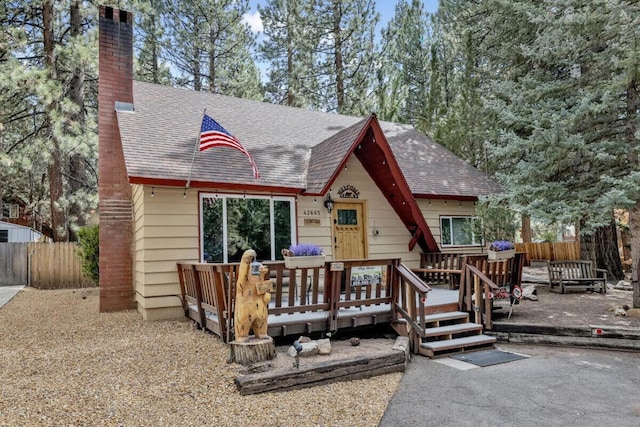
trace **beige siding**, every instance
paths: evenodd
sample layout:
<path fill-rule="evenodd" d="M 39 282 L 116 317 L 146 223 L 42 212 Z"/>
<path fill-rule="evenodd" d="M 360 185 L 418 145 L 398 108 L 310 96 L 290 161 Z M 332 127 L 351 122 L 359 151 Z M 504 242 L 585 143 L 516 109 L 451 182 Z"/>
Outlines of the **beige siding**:
<path fill-rule="evenodd" d="M 345 185 L 350 185 L 358 188 L 360 201 L 365 201 L 367 223 L 365 229 L 369 258 L 378 259 L 399 257 L 410 267 L 418 267 L 421 249 L 417 246 L 410 252 L 408 246 L 411 235 L 384 196 L 356 158 L 352 155 L 348 160 L 346 169 L 341 172 L 332 186 L 331 195 L 334 200 L 339 201 L 338 190 Z M 330 215 L 324 206 L 324 200 L 320 197 L 298 197 L 298 241 L 313 243 L 320 245 L 328 257 L 332 256 Z M 305 211 L 319 211 L 319 215 L 315 216 L 321 223 L 321 227 L 304 227 Z M 374 230 L 378 230 L 378 235 L 374 235 Z"/>
<path fill-rule="evenodd" d="M 183 189 L 154 187 L 154 197 L 151 197 L 151 186 L 134 185 L 133 190 L 134 209 L 136 298 L 139 310 L 146 319 L 158 319 L 183 316 L 180 307 L 180 293 L 176 262 L 181 261 L 197 262 L 199 258 L 199 227 L 198 192 L 194 190 L 187 191 L 187 198 L 183 197 Z M 359 191 L 359 201 L 363 202 L 366 210 L 366 236 L 369 258 L 401 258 L 408 267 L 418 267 L 421 249 L 417 246 L 409 252 L 410 233 L 356 158 L 351 155 L 346 169 L 342 171 L 332 186 L 331 195 L 334 200 L 339 201 L 338 189 L 346 185 L 351 185 Z M 331 221 L 322 197 L 301 197 L 296 199 L 298 241 L 319 244 L 330 260 L 332 255 Z M 448 201 L 446 206 L 442 200 L 419 200 L 419 205 L 436 240 L 440 242 L 439 219 L 441 215 L 474 215 L 474 202 Z M 305 226 L 305 218 L 320 221 L 320 226 Z"/>
<path fill-rule="evenodd" d="M 418 199 L 418 204 L 426 221 L 428 226 L 432 233 L 440 249 L 444 252 L 464 252 L 468 253 L 481 252 L 482 248 L 478 246 L 450 247 L 443 248 L 441 242 L 440 216 L 475 216 L 475 203 L 471 201 L 444 200 L 424 199 Z"/>
<path fill-rule="evenodd" d="M 187 198 L 183 196 L 184 189 L 153 187 L 154 197 L 151 197 L 151 187 L 147 186 L 135 185 L 133 191 L 135 225 L 135 264 L 136 298 L 139 310 L 146 319 L 157 319 L 180 316 L 180 291 L 176 265 L 177 261 L 198 261 L 198 194 L 196 190 L 187 190 Z"/>

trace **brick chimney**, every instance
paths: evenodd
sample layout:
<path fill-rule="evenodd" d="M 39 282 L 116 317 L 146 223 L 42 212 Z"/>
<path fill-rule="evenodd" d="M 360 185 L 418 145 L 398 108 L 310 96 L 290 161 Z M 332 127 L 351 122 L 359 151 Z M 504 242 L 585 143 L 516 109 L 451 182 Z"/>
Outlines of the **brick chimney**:
<path fill-rule="evenodd" d="M 100 246 L 100 312 L 118 311 L 135 308 L 133 273 L 133 243 L 132 194 L 125 166 L 123 151 L 117 122 L 116 105 L 133 105 L 132 83 L 133 77 L 133 20 L 132 13 L 104 6 L 99 6 L 99 78 L 98 91 L 99 113 L 99 202 L 100 224 L 99 230 Z"/>

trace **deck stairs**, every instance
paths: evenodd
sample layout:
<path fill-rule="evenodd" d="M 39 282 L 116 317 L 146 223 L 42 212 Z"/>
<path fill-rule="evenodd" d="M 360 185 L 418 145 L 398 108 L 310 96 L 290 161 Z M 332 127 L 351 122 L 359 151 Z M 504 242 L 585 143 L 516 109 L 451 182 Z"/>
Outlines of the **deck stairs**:
<path fill-rule="evenodd" d="M 423 337 L 419 337 L 419 345 L 416 344 L 412 352 L 432 358 L 446 356 L 450 354 L 483 349 L 492 348 L 497 338 L 483 334 L 483 325 L 470 322 L 468 313 L 459 311 L 448 311 L 432 314 L 428 314 L 425 319 L 426 329 Z M 407 325 L 401 318 L 398 323 Z M 398 330 L 402 328 L 394 328 Z"/>
<path fill-rule="evenodd" d="M 495 337 L 488 336 L 483 334 L 483 326 L 469 321 L 469 314 L 464 312 L 455 311 L 451 312 L 432 314 L 426 317 L 427 325 L 426 336 L 421 339 L 420 347 L 418 349 L 418 353 L 432 358 L 458 352 L 481 349 L 492 347 L 496 341 Z"/>

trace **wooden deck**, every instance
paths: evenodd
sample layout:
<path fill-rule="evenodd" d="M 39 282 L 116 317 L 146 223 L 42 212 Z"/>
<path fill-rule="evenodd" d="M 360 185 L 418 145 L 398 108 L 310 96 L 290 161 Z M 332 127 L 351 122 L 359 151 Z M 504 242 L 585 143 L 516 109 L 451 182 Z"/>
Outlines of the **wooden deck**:
<path fill-rule="evenodd" d="M 353 260 L 339 261 L 343 269 L 333 272 L 331 262 L 323 268 L 297 269 L 286 269 L 283 262 L 267 262 L 274 287 L 269 307 L 268 334 L 273 337 L 337 331 L 341 329 L 375 325 L 388 324 L 402 335 L 409 336 L 412 351 L 434 356 L 437 350 L 420 351 L 421 345 L 427 342 L 456 339 L 482 333 L 482 325 L 469 326 L 468 313 L 459 313 L 459 291 L 430 287 L 397 259 L 379 260 Z M 233 322 L 235 283 L 238 271 L 238 264 L 202 264 L 178 263 L 185 315 L 195 321 L 199 327 L 211 331 L 226 342 L 233 340 Z M 372 268 L 376 273 L 373 280 L 352 281 L 358 285 L 350 286 L 352 273 Z M 468 340 L 460 340 L 461 344 L 437 345 L 446 349 L 463 348 L 477 344 L 478 340 L 469 345 Z M 462 324 L 438 330 L 438 328 L 457 323 Z"/>

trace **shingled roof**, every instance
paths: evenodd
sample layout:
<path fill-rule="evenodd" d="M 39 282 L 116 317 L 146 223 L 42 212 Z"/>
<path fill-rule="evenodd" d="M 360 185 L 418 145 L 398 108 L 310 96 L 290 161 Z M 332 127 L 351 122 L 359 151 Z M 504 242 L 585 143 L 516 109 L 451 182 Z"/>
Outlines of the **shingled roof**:
<path fill-rule="evenodd" d="M 295 108 L 173 87 L 134 81 L 134 111 L 118 111 L 118 120 L 127 170 L 130 182 L 173 185 L 186 185 L 204 111 L 237 137 L 257 163 L 261 176 L 259 180 L 254 179 L 249 162 L 243 154 L 235 150 L 218 147 L 196 153 L 191 180 L 191 186 L 212 188 L 255 187 L 300 193 L 321 193 L 335 175 L 337 169 L 350 153 L 357 138 L 365 131 L 369 118 L 346 116 Z M 471 198 L 499 191 L 499 186 L 474 168 L 408 125 L 379 122 L 411 190 L 417 197 L 434 197 Z"/>

